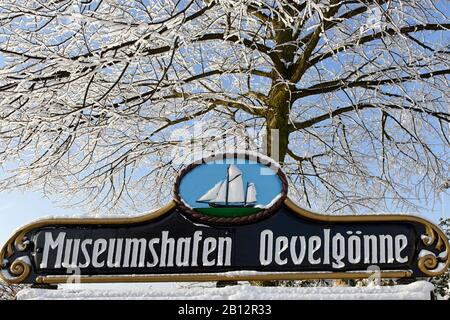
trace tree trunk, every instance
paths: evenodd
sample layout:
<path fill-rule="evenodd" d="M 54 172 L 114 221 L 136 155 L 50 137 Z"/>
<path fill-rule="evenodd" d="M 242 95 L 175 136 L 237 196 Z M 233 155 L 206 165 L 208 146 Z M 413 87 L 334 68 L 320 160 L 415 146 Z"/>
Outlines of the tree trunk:
<path fill-rule="evenodd" d="M 269 100 L 269 109 L 266 116 L 266 134 L 267 140 L 266 144 L 267 148 L 267 155 L 279 162 L 283 163 L 287 154 L 289 142 L 289 121 L 290 97 L 289 86 L 278 83 L 273 86 Z"/>

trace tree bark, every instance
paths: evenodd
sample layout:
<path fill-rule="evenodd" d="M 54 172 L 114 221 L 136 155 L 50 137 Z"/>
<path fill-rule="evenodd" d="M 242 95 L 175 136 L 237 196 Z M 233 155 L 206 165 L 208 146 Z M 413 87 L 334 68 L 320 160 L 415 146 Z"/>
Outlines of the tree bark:
<path fill-rule="evenodd" d="M 269 97 L 268 104 L 269 107 L 266 116 L 266 134 L 267 140 L 266 144 L 267 148 L 267 155 L 271 157 L 278 162 L 283 163 L 287 154 L 289 142 L 289 136 L 290 132 L 289 127 L 289 114 L 291 101 L 290 86 L 279 82 L 272 87 Z"/>

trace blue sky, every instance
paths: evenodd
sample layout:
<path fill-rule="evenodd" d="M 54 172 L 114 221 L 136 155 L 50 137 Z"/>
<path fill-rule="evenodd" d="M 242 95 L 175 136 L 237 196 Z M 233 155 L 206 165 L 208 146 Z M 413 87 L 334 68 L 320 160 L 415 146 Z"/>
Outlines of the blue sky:
<path fill-rule="evenodd" d="M 74 208 L 70 210 L 57 207 L 50 199 L 46 198 L 38 192 L 26 192 L 14 191 L 12 192 L 0 192 L 0 243 L 3 244 L 12 234 L 15 229 L 32 221 L 38 218 L 43 217 L 62 215 L 69 215 L 73 216 L 86 212 L 82 209 Z"/>

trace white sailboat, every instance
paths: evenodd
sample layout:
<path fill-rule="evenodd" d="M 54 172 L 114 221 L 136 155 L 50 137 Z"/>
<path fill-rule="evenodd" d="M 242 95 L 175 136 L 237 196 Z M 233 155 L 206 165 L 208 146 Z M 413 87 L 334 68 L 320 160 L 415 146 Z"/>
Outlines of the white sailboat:
<path fill-rule="evenodd" d="M 240 207 L 244 206 L 251 207 L 255 205 L 257 200 L 256 197 L 257 194 L 255 184 L 251 182 L 248 182 L 244 192 L 244 186 L 242 174 L 238 167 L 232 164 L 228 166 L 226 178 L 214 185 L 214 187 L 209 190 L 196 201 L 198 202 L 207 203 L 212 207 L 227 207 L 231 206 Z"/>

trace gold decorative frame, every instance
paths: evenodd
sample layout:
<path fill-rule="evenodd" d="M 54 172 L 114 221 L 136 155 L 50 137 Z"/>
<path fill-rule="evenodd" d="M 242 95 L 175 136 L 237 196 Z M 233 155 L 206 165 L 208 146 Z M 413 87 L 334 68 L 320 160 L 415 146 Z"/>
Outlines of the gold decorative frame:
<path fill-rule="evenodd" d="M 288 198 L 283 203 L 292 211 L 303 218 L 324 222 L 407 222 L 418 223 L 424 226 L 426 232 L 421 238 L 422 243 L 429 248 L 433 247 L 439 252 L 437 256 L 430 251 L 419 257 L 417 267 L 427 277 L 437 276 L 446 271 L 450 264 L 450 245 L 447 238 L 440 228 L 425 219 L 415 216 L 403 215 L 326 215 L 315 213 L 300 207 Z M 16 251 L 21 252 L 26 251 L 28 243 L 25 235 L 33 229 L 51 226 L 90 225 L 113 225 L 142 223 L 151 221 L 169 213 L 177 207 L 176 202 L 172 201 L 165 206 L 151 213 L 141 216 L 129 218 L 111 218 L 105 219 L 93 218 L 83 219 L 75 218 L 45 219 L 26 225 L 18 230 L 14 234 L 6 243 L 0 251 L 0 278 L 4 281 L 10 283 L 22 283 L 31 275 L 31 266 L 25 259 L 17 258 L 10 266 L 8 270 L 5 263 Z M 177 274 L 129 275 L 78 276 L 76 280 L 82 283 L 146 282 L 209 281 L 229 280 L 238 281 L 285 280 L 326 279 L 360 279 L 372 277 L 374 272 L 361 271 L 357 272 L 281 272 L 254 274 L 250 273 L 238 275 L 233 273 Z M 46 284 L 64 283 L 74 279 L 73 275 L 65 276 L 39 276 L 35 279 L 35 283 Z M 379 275 L 383 278 L 396 278 L 411 277 L 413 273 L 411 270 L 400 270 L 396 271 L 381 271 Z M 439 265 L 439 270 L 434 269 Z"/>
<path fill-rule="evenodd" d="M 197 282 L 220 281 L 259 281 L 282 280 L 309 280 L 313 279 L 317 280 L 326 279 L 364 279 L 375 276 L 373 272 L 329 272 L 325 273 L 309 272 L 304 272 L 300 273 L 294 272 L 279 272 L 281 273 L 263 274 L 231 275 L 210 273 L 200 274 L 166 274 L 144 275 L 98 276 L 81 276 L 76 280 L 80 283 L 122 283 L 131 282 L 135 283 L 144 282 Z M 71 278 L 73 282 L 73 276 L 46 276 L 36 278 L 37 284 L 54 284 L 67 283 Z M 410 271 L 380 271 L 380 278 L 399 278 L 410 277 L 413 273 Z"/>

